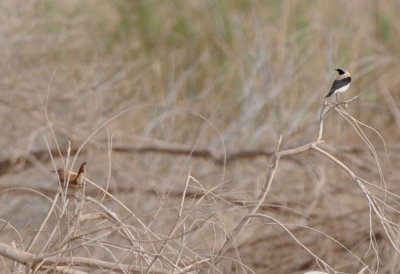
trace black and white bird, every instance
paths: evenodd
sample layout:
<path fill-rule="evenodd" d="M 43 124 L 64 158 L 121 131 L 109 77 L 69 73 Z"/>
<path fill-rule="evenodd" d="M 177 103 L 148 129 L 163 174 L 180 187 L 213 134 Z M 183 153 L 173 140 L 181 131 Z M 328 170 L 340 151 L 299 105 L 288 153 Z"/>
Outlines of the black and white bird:
<path fill-rule="evenodd" d="M 329 92 L 325 97 L 326 98 L 327 98 L 334 94 L 342 93 L 346 91 L 349 87 L 352 80 L 351 76 L 349 72 L 342 68 L 336 68 L 335 70 L 339 73 L 332 85 L 332 86 Z"/>

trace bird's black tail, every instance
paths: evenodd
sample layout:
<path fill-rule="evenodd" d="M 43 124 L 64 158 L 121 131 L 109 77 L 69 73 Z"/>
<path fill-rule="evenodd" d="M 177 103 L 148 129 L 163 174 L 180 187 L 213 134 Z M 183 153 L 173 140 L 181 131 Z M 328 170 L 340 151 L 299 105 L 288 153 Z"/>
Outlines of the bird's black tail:
<path fill-rule="evenodd" d="M 85 166 L 87 163 L 88 162 L 83 162 L 80 167 L 77 174 L 77 178 L 82 174 L 80 173 L 84 172 L 85 168 Z"/>

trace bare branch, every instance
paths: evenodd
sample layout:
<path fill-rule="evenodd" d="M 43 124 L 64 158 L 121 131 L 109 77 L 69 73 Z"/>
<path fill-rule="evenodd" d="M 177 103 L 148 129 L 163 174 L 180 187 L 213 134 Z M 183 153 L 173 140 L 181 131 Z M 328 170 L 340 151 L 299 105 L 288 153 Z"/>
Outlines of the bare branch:
<path fill-rule="evenodd" d="M 133 273 L 141 273 L 146 269 L 139 266 L 134 265 L 130 265 L 99 260 L 81 257 L 47 257 L 42 265 L 42 267 L 55 265 L 60 266 L 70 265 L 76 266 L 87 267 L 92 269 L 107 270 L 111 270 L 115 272 L 124 273 L 121 269 L 124 269 L 124 271 L 130 271 Z M 35 263 L 35 254 L 23 251 L 19 249 L 15 248 L 3 243 L 0 243 L 0 255 L 18 262 L 25 265 Z M 150 273 L 158 274 L 169 273 L 166 271 L 161 269 L 157 269 L 153 267 Z"/>

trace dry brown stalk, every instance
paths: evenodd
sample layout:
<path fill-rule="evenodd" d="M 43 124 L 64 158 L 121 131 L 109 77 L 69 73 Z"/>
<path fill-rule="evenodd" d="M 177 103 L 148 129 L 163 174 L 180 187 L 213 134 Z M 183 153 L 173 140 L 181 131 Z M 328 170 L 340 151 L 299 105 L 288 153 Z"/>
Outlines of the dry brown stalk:
<path fill-rule="evenodd" d="M 267 178 L 260 195 L 257 200 L 257 204 L 253 208 L 249 210 L 248 214 L 245 215 L 239 223 L 232 231 L 227 237 L 225 242 L 215 256 L 218 258 L 215 262 L 215 265 L 222 260 L 223 256 L 230 247 L 232 243 L 240 232 L 248 223 L 251 217 L 251 215 L 256 213 L 264 201 L 270 189 L 276 171 L 278 167 L 279 160 L 282 155 L 279 155 L 279 151 L 282 141 L 282 136 L 280 136 L 273 156 L 270 164 Z"/>
<path fill-rule="evenodd" d="M 329 104 L 326 99 L 321 110 L 318 132 L 318 135 L 315 141 L 290 149 L 279 151 L 282 140 L 281 136 L 279 140 L 270 164 L 266 182 L 265 183 L 255 206 L 247 211 L 247 212 L 240 221 L 226 237 L 225 241 L 215 256 L 210 257 L 202 262 L 212 262 L 213 267 L 223 260 L 225 254 L 230 248 L 241 231 L 248 223 L 251 218 L 257 216 L 256 213 L 264 201 L 268 193 L 276 171 L 280 158 L 294 155 L 302 153 L 306 151 L 313 150 L 317 151 L 328 158 L 334 161 L 339 166 L 347 171 L 354 181 L 356 181 L 372 206 L 375 213 L 383 220 L 385 220 L 384 215 L 380 208 L 376 204 L 371 197 L 370 193 L 363 186 L 362 182 L 358 176 L 348 167 L 343 163 L 327 152 L 318 146 L 323 142 L 322 138 L 323 134 L 323 123 L 330 111 L 335 109 L 343 104 L 346 105 L 358 97 L 356 96 L 349 100 L 334 104 Z M 392 228 L 383 221 L 382 224 L 388 233 L 392 243 L 396 242 L 392 235 L 396 235 Z M 202 269 L 207 269 L 211 266 L 207 264 Z M 397 250 L 397 247 L 394 243 L 394 246 Z M 216 260 L 212 259 L 216 256 Z"/>
<path fill-rule="evenodd" d="M 52 257 L 46 257 L 45 261 L 41 265 L 42 268 L 52 267 L 55 265 L 61 266 L 66 265 L 70 265 L 88 267 L 92 269 L 105 270 L 111 270 L 115 272 L 122 273 L 125 271 L 129 271 L 132 273 L 143 273 L 146 267 L 142 267 L 134 265 L 129 265 L 120 263 L 110 262 L 100 260 L 81 257 L 60 257 L 54 256 Z M 13 247 L 3 243 L 0 243 L 0 255 L 18 262 L 27 266 L 31 266 L 37 263 L 36 254 L 30 253 Z M 153 267 L 150 273 L 159 274 L 168 273 L 166 270 L 158 269 Z"/>
<path fill-rule="evenodd" d="M 385 86 L 381 85 L 382 86 L 381 88 L 383 95 L 384 98 L 390 110 L 398 128 L 400 129 L 400 111 L 397 105 L 396 106 L 396 101 L 392 95 L 389 89 Z"/>

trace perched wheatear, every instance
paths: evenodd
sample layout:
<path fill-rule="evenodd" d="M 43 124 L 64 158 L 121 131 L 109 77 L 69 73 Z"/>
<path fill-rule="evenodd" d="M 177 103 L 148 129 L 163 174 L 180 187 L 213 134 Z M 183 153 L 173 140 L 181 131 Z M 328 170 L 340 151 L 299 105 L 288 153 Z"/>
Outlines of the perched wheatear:
<path fill-rule="evenodd" d="M 332 86 L 329 92 L 325 97 L 326 98 L 330 97 L 332 94 L 336 94 L 336 100 L 337 98 L 337 94 L 345 92 L 349 87 L 352 80 L 350 73 L 344 69 L 340 68 L 336 68 L 338 69 L 335 69 L 339 74 L 336 78 L 332 85 Z"/>

